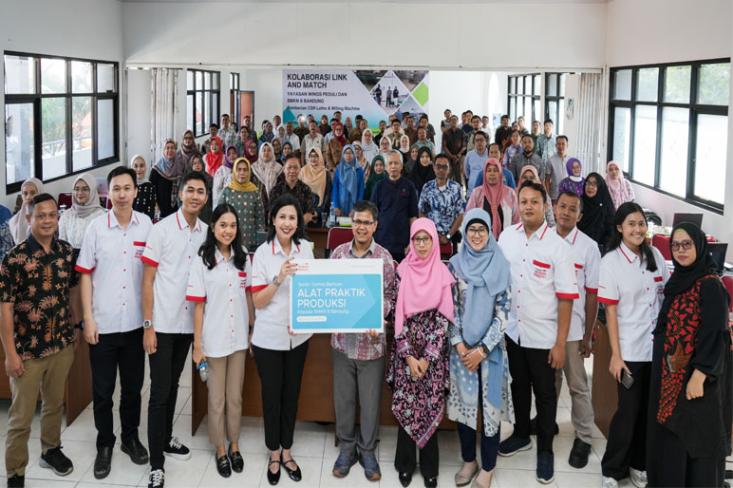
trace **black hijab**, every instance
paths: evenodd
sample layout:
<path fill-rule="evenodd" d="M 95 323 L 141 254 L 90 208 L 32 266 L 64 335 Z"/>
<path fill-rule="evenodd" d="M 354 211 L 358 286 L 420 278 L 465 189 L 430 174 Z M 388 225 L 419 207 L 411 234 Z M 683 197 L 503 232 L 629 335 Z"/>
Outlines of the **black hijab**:
<path fill-rule="evenodd" d="M 684 230 L 690 236 L 696 251 L 696 261 L 689 266 L 683 266 L 675 260 L 673 255 L 672 259 L 674 263 L 674 271 L 664 288 L 664 292 L 665 298 L 669 297 L 672 298 L 684 292 L 690 288 L 702 277 L 716 273 L 717 267 L 715 262 L 707 249 L 707 240 L 705 234 L 697 225 L 687 222 L 682 222 L 673 228 L 670 240 L 670 246 L 675 233 L 678 229 Z"/>
<path fill-rule="evenodd" d="M 421 147 L 418 152 L 418 158 L 408 176 L 408 177 L 415 185 L 419 196 L 425 183 L 436 178 L 432 162 L 432 157 L 430 149 L 426 147 Z M 420 162 L 420 159 L 423 153 L 427 153 L 431 159 L 431 163 L 427 166 L 423 166 Z"/>
<path fill-rule="evenodd" d="M 590 178 L 594 178 L 597 184 L 597 191 L 595 196 L 589 197 L 585 192 L 585 186 L 582 198 L 583 203 L 582 216 L 577 227 L 600 245 L 605 247 L 613 229 L 613 222 L 615 211 L 614 205 L 605 181 L 598 173 L 593 172 L 587 175 L 585 185 L 587 185 Z"/>

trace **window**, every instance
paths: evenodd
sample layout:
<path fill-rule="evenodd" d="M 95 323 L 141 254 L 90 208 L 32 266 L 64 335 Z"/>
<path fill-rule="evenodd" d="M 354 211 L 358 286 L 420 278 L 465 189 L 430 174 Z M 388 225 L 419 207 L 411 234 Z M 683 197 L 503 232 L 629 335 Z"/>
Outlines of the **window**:
<path fill-rule="evenodd" d="M 508 78 L 508 103 L 510 120 L 514 121 L 520 116 L 524 116 L 525 120 L 525 127 L 529 129 L 533 120 L 538 120 L 542 119 L 541 105 L 541 74 L 525 74 L 523 75 L 510 75 Z"/>
<path fill-rule="evenodd" d="M 220 99 L 220 72 L 190 69 L 187 72 L 187 119 L 189 124 L 189 128 L 194 131 L 195 137 L 203 136 L 208 134 L 210 123 L 219 123 Z"/>
<path fill-rule="evenodd" d="M 545 73 L 545 119 L 552 119 L 555 127 L 554 132 L 557 134 L 564 134 L 565 95 L 565 88 L 567 73 Z"/>
<path fill-rule="evenodd" d="M 240 105 L 239 101 L 240 95 L 240 74 L 232 72 L 230 75 L 230 111 L 231 119 L 235 126 L 238 128 L 241 120 L 240 115 Z"/>
<path fill-rule="evenodd" d="M 728 141 L 728 111 L 730 83 L 730 59 L 720 59 L 648 66 L 611 68 L 608 159 L 616 160 L 633 181 L 709 209 L 722 212 L 724 200 L 726 163 L 725 158 Z"/>
<path fill-rule="evenodd" d="M 34 176 L 44 181 L 48 181 L 81 172 L 93 167 L 117 162 L 119 152 L 118 63 L 12 52 L 5 51 L 4 56 L 5 88 L 5 165 L 6 189 L 8 193 L 17 192 L 23 180 Z"/>

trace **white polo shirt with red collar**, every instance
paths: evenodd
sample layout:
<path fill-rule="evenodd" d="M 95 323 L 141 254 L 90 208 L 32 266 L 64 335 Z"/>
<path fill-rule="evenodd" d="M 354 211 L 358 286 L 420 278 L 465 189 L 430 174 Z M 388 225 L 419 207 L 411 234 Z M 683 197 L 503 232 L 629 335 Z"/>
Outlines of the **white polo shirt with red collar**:
<path fill-rule="evenodd" d="M 205 303 L 202 332 L 202 351 L 208 357 L 225 357 L 237 351 L 246 349 L 248 345 L 249 317 L 246 294 L 251 288 L 250 284 L 252 269 L 249 257 L 245 253 L 245 263 L 242 271 L 235 267 L 232 253 L 226 260 L 217 247 L 215 251 L 216 265 L 210 270 L 199 255 L 195 258 L 190 270 L 186 295 L 187 301 Z"/>
<path fill-rule="evenodd" d="M 306 342 L 313 334 L 304 334 L 290 335 L 289 331 L 290 313 L 290 277 L 286 277 L 276 291 L 271 300 L 264 308 L 256 310 L 255 325 L 251 344 L 264 349 L 277 350 L 290 350 Z M 286 256 L 278 240 L 275 236 L 271 242 L 265 242 L 258 247 L 253 257 L 252 288 L 253 293 L 266 288 L 280 272 L 283 263 L 290 257 L 297 259 L 313 259 L 312 243 L 302 240 L 299 245 L 292 244 L 290 256 Z"/>
<path fill-rule="evenodd" d="M 600 268 L 601 256 L 596 242 L 576 227 L 563 239 L 571 246 L 571 253 L 579 295 L 578 299 L 574 300 L 570 328 L 567 341 L 578 341 L 584 338 L 586 314 L 585 307 L 587 293 L 597 294 Z M 557 226 L 551 230 L 557 234 Z"/>
<path fill-rule="evenodd" d="M 98 216 L 90 222 L 86 231 L 77 261 L 76 268 L 77 272 L 90 274 L 92 279 L 92 312 L 100 334 L 119 333 L 128 332 L 142 327 L 142 287 L 143 265 L 140 259 L 153 224 L 147 215 L 134 211 L 126 229 L 121 227 L 113 210 Z"/>
<path fill-rule="evenodd" d="M 190 269 L 194 260 L 198 258 L 198 252 L 206 237 L 207 225 L 198 219 L 192 230 L 189 226 L 181 209 L 155 224 L 150 232 L 142 257 L 142 262 L 157 269 L 154 282 L 153 326 L 156 332 L 188 334 L 193 334 L 193 306 L 185 300 Z"/>
<path fill-rule="evenodd" d="M 618 334 L 622 359 L 626 361 L 639 362 L 647 362 L 652 360 L 653 333 L 663 298 L 663 290 L 669 275 L 663 256 L 655 247 L 651 247 L 657 267 L 656 272 L 651 272 L 646 269 L 646 264 L 622 242 L 619 247 L 606 253 L 601 262 L 599 284 L 598 301 L 605 304 L 617 305 Z"/>
<path fill-rule="evenodd" d="M 558 299 L 566 299 L 577 300 L 579 296 L 570 250 L 566 242 L 548 227 L 547 222 L 543 223 L 528 239 L 523 224 L 517 224 L 507 228 L 502 232 L 498 241 L 504 254 L 511 266 L 512 303 L 506 333 L 510 338 L 523 347 L 539 349 L 551 349 L 557 341 L 557 321 Z"/>

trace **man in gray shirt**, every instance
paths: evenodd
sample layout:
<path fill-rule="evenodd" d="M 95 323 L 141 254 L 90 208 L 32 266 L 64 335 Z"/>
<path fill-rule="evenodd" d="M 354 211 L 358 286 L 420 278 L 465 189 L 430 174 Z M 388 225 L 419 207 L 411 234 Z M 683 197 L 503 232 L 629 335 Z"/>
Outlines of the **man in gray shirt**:
<path fill-rule="evenodd" d="M 545 165 L 541 158 L 534 152 L 534 142 L 530 134 L 523 135 L 521 140 L 523 148 L 522 152 L 516 154 L 511 160 L 507 168 L 511 171 L 516 181 L 520 182 L 520 170 L 526 165 L 532 165 L 537 169 L 541 182 L 544 182 L 546 177 Z"/>
<path fill-rule="evenodd" d="M 568 145 L 568 137 L 560 134 L 556 139 L 555 146 L 556 152 L 546 162 L 546 169 L 547 171 L 546 180 L 549 180 L 549 191 L 550 197 L 553 203 L 558 199 L 559 193 L 559 183 L 567 176 L 566 164 L 569 158 L 567 153 Z"/>

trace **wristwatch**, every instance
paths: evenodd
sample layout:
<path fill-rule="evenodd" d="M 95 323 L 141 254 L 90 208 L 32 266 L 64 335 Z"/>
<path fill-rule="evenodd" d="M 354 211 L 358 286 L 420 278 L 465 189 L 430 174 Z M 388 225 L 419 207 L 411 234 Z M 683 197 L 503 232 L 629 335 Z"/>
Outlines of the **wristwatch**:
<path fill-rule="evenodd" d="M 272 284 L 278 287 L 282 284 L 281 283 L 279 280 L 277 275 L 276 274 L 273 278 Z"/>
<path fill-rule="evenodd" d="M 149 329 L 153 327 L 153 324 L 151 320 L 144 320 L 143 323 L 143 328 L 145 329 Z"/>

